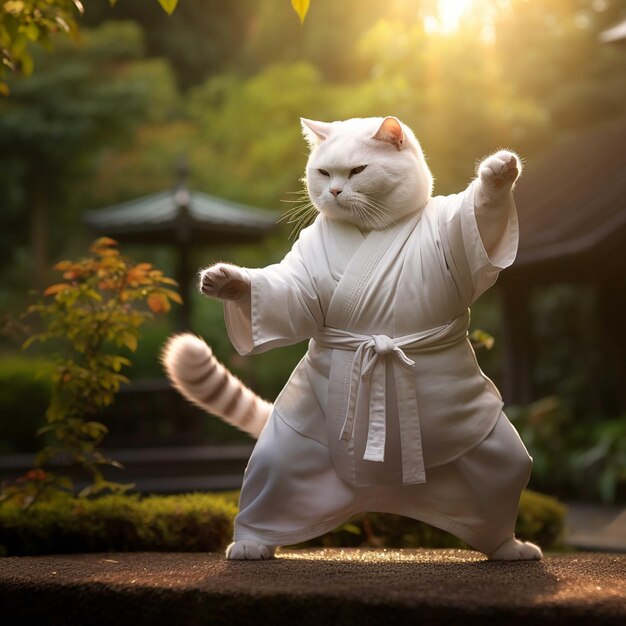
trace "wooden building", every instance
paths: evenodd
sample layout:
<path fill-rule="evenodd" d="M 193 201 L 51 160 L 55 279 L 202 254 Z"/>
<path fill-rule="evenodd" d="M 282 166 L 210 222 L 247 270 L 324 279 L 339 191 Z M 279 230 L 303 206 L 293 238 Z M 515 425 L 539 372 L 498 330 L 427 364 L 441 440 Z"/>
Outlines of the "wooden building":
<path fill-rule="evenodd" d="M 597 126 L 559 142 L 529 167 L 517 186 L 515 194 L 520 222 L 520 245 L 517 259 L 513 266 L 501 275 L 499 285 L 503 293 L 505 359 L 503 393 L 507 402 L 524 404 L 536 399 L 533 387 L 534 356 L 533 321 L 529 305 L 534 292 L 558 283 L 566 283 L 593 288 L 595 297 L 603 371 L 612 381 L 613 403 L 626 410 L 626 119 Z"/>

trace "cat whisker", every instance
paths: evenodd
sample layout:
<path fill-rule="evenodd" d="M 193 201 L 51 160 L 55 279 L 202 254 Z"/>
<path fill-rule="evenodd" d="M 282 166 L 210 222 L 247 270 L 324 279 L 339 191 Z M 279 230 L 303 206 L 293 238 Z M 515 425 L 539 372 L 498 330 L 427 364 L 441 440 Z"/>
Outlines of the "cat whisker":
<path fill-rule="evenodd" d="M 289 239 L 295 239 L 303 229 L 310 225 L 314 221 L 317 216 L 317 209 L 315 211 L 304 215 L 296 222 L 294 227 L 289 235 Z"/>
<path fill-rule="evenodd" d="M 378 224 L 383 225 L 383 224 L 387 225 L 389 222 L 388 217 L 386 214 L 382 213 L 378 213 L 374 211 L 372 211 L 371 206 L 368 210 L 368 211 L 377 222 Z"/>
<path fill-rule="evenodd" d="M 309 219 L 314 213 L 308 211 L 302 213 L 298 215 L 292 216 L 289 219 L 285 220 L 287 224 L 297 224 L 308 221 Z"/>
<path fill-rule="evenodd" d="M 385 205 L 370 198 L 367 198 L 362 201 L 363 206 L 372 217 L 372 221 L 376 223 L 379 228 L 385 228 L 392 224 L 396 224 L 396 221 L 392 214 L 389 213 Z"/>
<path fill-rule="evenodd" d="M 308 207 L 313 206 L 313 203 L 309 200 L 305 201 L 298 201 L 294 203 L 297 205 L 286 210 L 289 212 L 296 210 L 300 208 Z"/>
<path fill-rule="evenodd" d="M 366 222 L 371 222 L 375 226 L 379 226 L 382 222 L 383 213 L 376 207 L 373 207 L 364 202 L 359 202 L 359 213 L 364 217 Z"/>
<path fill-rule="evenodd" d="M 386 204 L 380 201 L 367 197 L 362 201 L 364 205 L 369 207 L 378 209 L 386 214 L 388 212 Z"/>
<path fill-rule="evenodd" d="M 386 227 L 386 223 L 380 217 L 369 214 L 369 220 L 372 225 L 373 228 L 377 230 L 381 230 Z"/>
<path fill-rule="evenodd" d="M 365 201 L 361 203 L 363 207 L 363 208 L 367 209 L 371 211 L 375 214 L 381 216 L 386 215 L 386 211 L 385 211 L 380 207 L 374 204 Z"/>
<path fill-rule="evenodd" d="M 370 215 L 367 212 L 361 203 L 354 201 L 349 203 L 349 206 L 352 212 L 355 217 L 355 221 L 361 223 L 361 225 L 366 226 L 372 225 L 374 221 Z"/>
<path fill-rule="evenodd" d="M 308 195 L 308 189 L 305 183 L 301 188 L 285 192 L 289 195 L 296 195 L 294 194 L 300 195 L 304 194 Z"/>
<path fill-rule="evenodd" d="M 307 219 L 312 214 L 308 212 L 304 212 L 298 215 L 292 216 L 289 219 L 285 220 L 287 224 L 295 224 Z"/>
<path fill-rule="evenodd" d="M 281 202 L 291 204 L 310 204 L 311 200 L 308 198 L 302 197 L 304 198 L 301 198 L 290 200 L 289 199 L 281 200 Z"/>
<path fill-rule="evenodd" d="M 295 217 L 301 214 L 309 211 L 315 208 L 311 202 L 308 202 L 303 204 L 301 203 L 296 206 L 291 208 L 284 212 L 282 216 L 278 220 L 279 222 L 288 219 L 290 220 Z"/>
<path fill-rule="evenodd" d="M 354 218 L 354 221 L 358 224 L 365 225 L 368 221 L 358 201 L 352 201 L 347 203 L 350 210 Z"/>
<path fill-rule="evenodd" d="M 388 208 L 386 203 L 381 200 L 377 200 L 376 198 L 368 197 L 364 198 L 364 202 L 371 205 L 371 206 L 375 206 L 387 212 Z"/>
<path fill-rule="evenodd" d="M 307 209 L 309 207 L 299 205 L 299 206 L 294 207 L 284 212 L 281 216 L 278 221 L 282 221 L 296 214 L 298 214 Z"/>
<path fill-rule="evenodd" d="M 284 221 L 288 224 L 295 224 L 289 235 L 289 239 L 295 239 L 301 230 L 312 223 L 317 215 L 317 210 L 307 195 L 307 200 L 303 202 L 301 200 L 285 202 L 293 202 L 297 205 L 289 209 L 277 220 L 279 222 Z"/>

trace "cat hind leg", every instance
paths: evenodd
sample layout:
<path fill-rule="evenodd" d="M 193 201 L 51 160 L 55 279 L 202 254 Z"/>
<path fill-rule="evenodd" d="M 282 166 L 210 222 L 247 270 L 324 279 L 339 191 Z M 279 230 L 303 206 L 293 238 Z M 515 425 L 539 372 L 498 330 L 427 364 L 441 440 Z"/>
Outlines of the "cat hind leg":
<path fill-rule="evenodd" d="M 248 540 L 242 540 L 231 543 L 226 550 L 226 558 L 229 560 L 264 560 L 274 558 L 275 547 Z"/>
<path fill-rule="evenodd" d="M 538 560 L 542 558 L 543 554 L 540 548 L 536 545 L 530 542 L 524 542 L 511 537 L 492 552 L 487 555 L 490 560 L 500 561 L 523 560 Z"/>

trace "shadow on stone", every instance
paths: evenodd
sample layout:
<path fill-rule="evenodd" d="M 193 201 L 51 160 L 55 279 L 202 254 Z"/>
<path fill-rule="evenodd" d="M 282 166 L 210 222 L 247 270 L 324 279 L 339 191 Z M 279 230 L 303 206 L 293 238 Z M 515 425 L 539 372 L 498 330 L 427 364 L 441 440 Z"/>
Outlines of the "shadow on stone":
<path fill-rule="evenodd" d="M 326 624 L 356 624 L 363 626 L 386 624 L 525 624 L 619 624 L 626 623 L 626 555 L 599 554 L 551 555 L 539 562 L 491 563 L 475 552 L 460 550 L 354 550 L 283 551 L 276 560 L 256 562 L 231 562 L 216 554 L 129 553 L 10 558 L 0 559 L 0 598 L 4 615 L 13 617 L 6 623 L 58 625 L 131 623 L 135 626 L 169 624 L 194 625 L 295 624 L 302 626 Z"/>

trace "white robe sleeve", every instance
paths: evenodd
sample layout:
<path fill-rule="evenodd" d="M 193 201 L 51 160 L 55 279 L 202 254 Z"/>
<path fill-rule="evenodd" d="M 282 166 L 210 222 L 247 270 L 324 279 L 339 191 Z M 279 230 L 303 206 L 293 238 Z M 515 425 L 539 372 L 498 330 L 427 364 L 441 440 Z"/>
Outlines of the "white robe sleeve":
<path fill-rule="evenodd" d="M 477 197 L 477 185 L 481 183 L 475 180 L 463 193 L 440 198 L 442 204 L 438 209 L 439 232 L 447 265 L 460 290 L 468 300 L 468 306 L 496 282 L 499 272 L 512 264 L 517 254 L 519 233 L 517 213 L 512 193 L 505 194 L 502 199 L 502 210 L 508 212 L 508 223 L 492 254 L 488 254 L 482 241 L 475 214 L 475 204 Z"/>
<path fill-rule="evenodd" d="M 324 318 L 315 286 L 315 281 L 309 270 L 305 259 L 311 258 L 310 246 L 317 233 L 314 226 L 304 230 L 293 248 L 280 263 L 261 269 L 246 269 L 251 280 L 251 292 L 250 297 L 240 301 L 225 301 L 224 305 L 226 326 L 230 339 L 238 353 L 242 355 L 264 352 L 274 347 L 290 345 L 310 338 L 316 334 L 316 329 L 324 325 Z"/>

